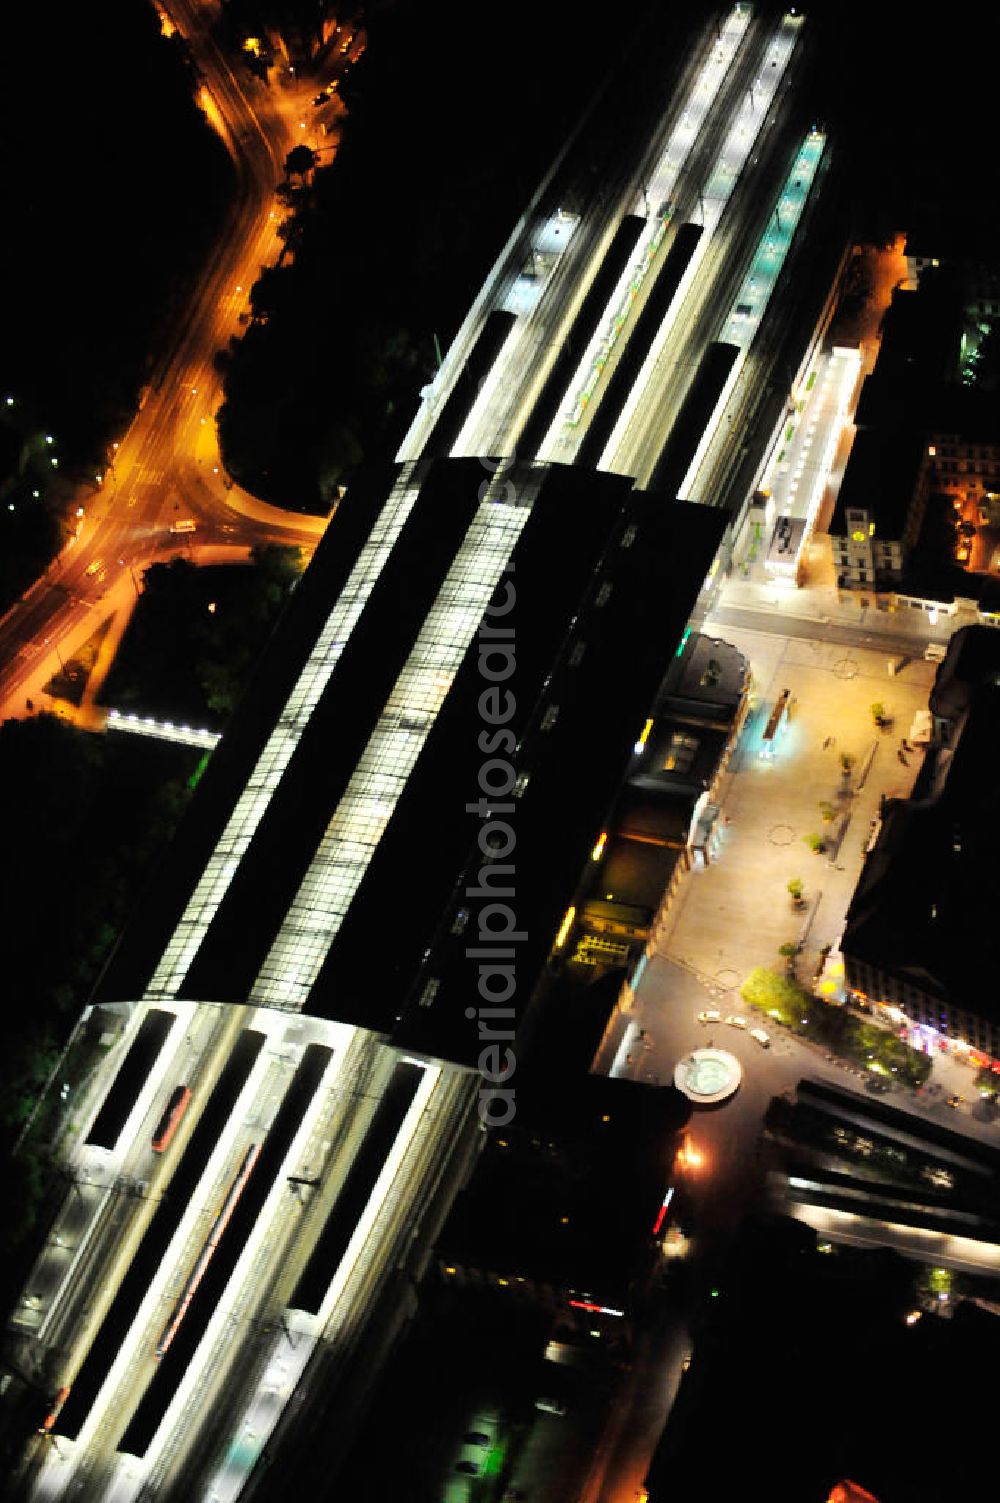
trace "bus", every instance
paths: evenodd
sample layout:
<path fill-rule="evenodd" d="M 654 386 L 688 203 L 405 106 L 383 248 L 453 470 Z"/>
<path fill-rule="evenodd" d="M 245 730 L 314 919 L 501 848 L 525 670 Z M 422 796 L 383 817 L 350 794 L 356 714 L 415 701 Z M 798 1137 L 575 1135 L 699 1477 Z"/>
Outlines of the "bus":
<path fill-rule="evenodd" d="M 154 1152 L 161 1153 L 168 1147 L 193 1095 L 188 1085 L 180 1084 L 173 1090 L 152 1138 L 152 1148 Z"/>

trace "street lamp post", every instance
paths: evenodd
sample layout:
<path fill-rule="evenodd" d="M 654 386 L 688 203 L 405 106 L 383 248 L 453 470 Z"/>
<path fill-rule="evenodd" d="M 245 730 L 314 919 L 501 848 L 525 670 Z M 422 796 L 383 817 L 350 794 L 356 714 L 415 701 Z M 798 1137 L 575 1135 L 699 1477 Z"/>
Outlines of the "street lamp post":
<path fill-rule="evenodd" d="M 130 561 L 127 566 L 131 577 L 137 600 L 140 598 L 141 592 L 136 579 L 133 565 Z M 122 558 L 118 560 L 121 565 L 125 565 L 126 560 Z"/>
<path fill-rule="evenodd" d="M 66 672 L 66 665 L 61 654 L 57 643 L 53 642 L 52 645 L 53 649 L 61 670 L 65 674 Z M 46 642 L 48 642 L 49 638 L 46 638 Z"/>

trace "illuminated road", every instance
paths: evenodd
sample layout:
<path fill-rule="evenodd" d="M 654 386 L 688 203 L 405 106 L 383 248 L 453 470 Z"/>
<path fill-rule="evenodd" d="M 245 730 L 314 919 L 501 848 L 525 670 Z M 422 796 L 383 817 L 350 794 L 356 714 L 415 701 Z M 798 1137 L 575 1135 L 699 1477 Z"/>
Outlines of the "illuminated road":
<path fill-rule="evenodd" d="M 307 113 L 315 84 L 286 76 L 270 88 L 236 71 L 202 29 L 196 0 L 169 0 L 162 8 L 187 40 L 202 83 L 198 99 L 233 157 L 237 185 L 232 213 L 209 257 L 188 308 L 159 356 L 144 405 L 110 454 L 103 482 L 81 491 L 79 534 L 0 624 L 0 716 L 21 715 L 49 678 L 106 617 L 108 591 L 152 560 L 184 552 L 185 539 L 169 534 L 170 523 L 184 517 L 197 521 L 197 542 L 242 544 L 279 541 L 312 549 L 326 524 L 324 519 L 288 514 L 227 489 L 214 441 L 214 415 L 222 399 L 213 357 L 240 329 L 250 287 L 262 266 L 274 263 L 282 248 L 273 191 L 283 176 L 284 157 L 293 145 L 312 141 L 315 111 Z"/>

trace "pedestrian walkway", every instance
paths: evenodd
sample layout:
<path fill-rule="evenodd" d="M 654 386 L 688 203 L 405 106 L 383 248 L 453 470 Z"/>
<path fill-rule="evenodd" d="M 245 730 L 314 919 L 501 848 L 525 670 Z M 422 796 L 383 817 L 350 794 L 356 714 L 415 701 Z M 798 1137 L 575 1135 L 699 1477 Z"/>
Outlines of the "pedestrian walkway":
<path fill-rule="evenodd" d="M 688 967 L 705 985 L 726 988 L 739 984 L 754 966 L 780 967 L 779 945 L 802 941 L 801 974 L 809 978 L 821 963 L 823 947 L 836 948 L 883 796 L 907 797 L 922 760 L 918 751 L 903 764 L 895 754 L 916 710 L 925 707 L 934 667 L 922 661 L 903 677 L 888 681 L 882 654 L 817 642 L 788 641 L 727 629 L 725 634 L 751 661 L 756 703 L 723 784 L 720 801 L 730 822 L 723 829 L 717 860 L 687 875 L 665 919 L 657 952 Z M 789 688 L 793 703 L 789 723 L 773 758 L 764 761 L 758 754 L 760 731 L 778 694 Z M 877 702 L 895 722 L 892 734 L 875 729 L 872 707 Z M 797 911 L 787 885 L 795 877 L 804 884 L 806 907 Z M 815 855 L 807 842 L 817 835 L 827 847 Z M 846 753 L 853 761 L 846 778 L 840 757 Z"/>
<path fill-rule="evenodd" d="M 842 626 L 870 637 L 873 649 L 884 639 L 887 655 L 899 657 L 899 638 L 912 640 L 914 657 L 920 657 L 928 643 L 946 643 L 955 630 L 979 620 L 975 612 L 949 615 L 895 607 L 889 598 L 837 590 L 827 538 L 814 539 L 808 546 L 805 583 L 797 588 L 793 583 L 759 576 L 750 578 L 734 577 L 721 586 L 718 602 L 705 623 L 710 629 L 714 611 L 724 613 L 727 608 L 763 612 L 773 618 L 773 630 L 780 635 L 786 622 L 803 622 L 815 626 L 819 637 L 831 626 Z M 717 631 L 724 633 L 721 622 Z"/>

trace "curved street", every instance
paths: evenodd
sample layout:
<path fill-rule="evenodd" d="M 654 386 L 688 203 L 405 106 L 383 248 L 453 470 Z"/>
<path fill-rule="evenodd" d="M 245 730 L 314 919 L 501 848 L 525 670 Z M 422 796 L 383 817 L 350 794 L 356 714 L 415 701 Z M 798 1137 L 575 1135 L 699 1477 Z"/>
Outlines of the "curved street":
<path fill-rule="evenodd" d="M 227 147 L 234 163 L 235 189 L 231 211 L 192 291 L 187 309 L 158 357 L 143 401 L 130 426 L 110 450 L 103 483 L 80 487 L 77 531 L 43 575 L 0 622 L 0 718 L 25 715 L 30 706 L 49 708 L 40 698 L 45 684 L 121 602 L 134 603 L 140 571 L 154 561 L 189 552 L 192 535 L 170 533 L 172 522 L 193 520 L 198 545 L 227 545 L 242 549 L 256 543 L 281 542 L 312 550 L 325 526 L 325 518 L 283 512 L 241 492 L 225 475 L 217 450 L 214 417 L 221 401 L 221 382 L 213 358 L 241 328 L 251 286 L 262 267 L 275 263 L 283 245 L 276 231 L 281 218 L 274 196 L 287 152 L 297 144 L 313 145 L 315 111 L 307 113 L 316 80 L 298 80 L 288 71 L 273 87 L 236 72 L 209 35 L 205 22 L 216 9 L 190 0 L 169 0 L 160 8 L 164 28 L 172 27 L 184 37 L 201 81 L 197 100 Z"/>

